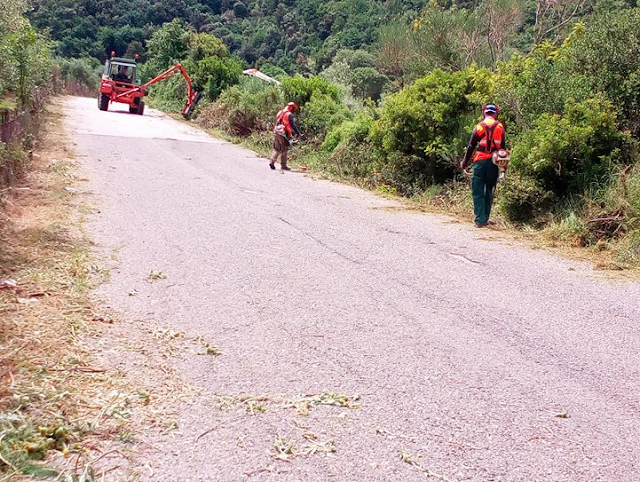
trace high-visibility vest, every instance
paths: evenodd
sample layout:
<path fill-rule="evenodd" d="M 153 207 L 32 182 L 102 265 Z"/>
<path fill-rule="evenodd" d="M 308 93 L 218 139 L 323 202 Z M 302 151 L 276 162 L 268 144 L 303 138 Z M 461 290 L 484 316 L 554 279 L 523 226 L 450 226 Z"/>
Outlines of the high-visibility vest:
<path fill-rule="evenodd" d="M 493 152 L 500 149 L 504 131 L 504 127 L 502 123 L 491 117 L 487 116 L 483 121 L 476 126 L 476 132 L 481 138 L 474 157 L 474 162 L 491 159 Z"/>
<path fill-rule="evenodd" d="M 279 111 L 276 117 L 276 125 L 283 125 L 287 134 L 290 138 L 292 134 L 292 129 L 290 123 L 290 115 L 289 117 L 290 111 L 286 108 Z"/>

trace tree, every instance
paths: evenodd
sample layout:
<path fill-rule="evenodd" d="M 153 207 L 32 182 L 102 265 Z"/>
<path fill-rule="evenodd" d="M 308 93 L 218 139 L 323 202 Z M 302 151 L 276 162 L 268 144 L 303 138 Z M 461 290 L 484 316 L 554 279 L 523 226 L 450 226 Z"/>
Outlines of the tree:
<path fill-rule="evenodd" d="M 536 7 L 534 29 L 534 43 L 539 44 L 545 39 L 554 36 L 557 40 L 560 36 L 563 28 L 592 8 L 595 2 L 594 0 L 536 0 Z"/>
<path fill-rule="evenodd" d="M 458 38 L 459 26 L 455 17 L 449 9 L 440 5 L 435 1 L 431 1 L 419 18 L 413 22 L 413 47 L 427 70 L 434 68 L 441 68 L 459 70 L 462 66 Z"/>
<path fill-rule="evenodd" d="M 347 49 L 341 49 L 336 54 L 332 62 L 346 62 L 352 69 L 368 67 L 374 67 L 376 63 L 376 59 L 374 55 L 362 49 L 355 50 Z"/>
<path fill-rule="evenodd" d="M 132 42 L 137 42 L 141 46 L 145 36 L 143 30 L 138 28 L 134 28 L 130 26 L 121 27 L 119 28 L 107 26 L 99 28 L 97 39 L 102 48 L 104 56 L 113 51 L 120 56 L 124 56 Z"/>
<path fill-rule="evenodd" d="M 350 82 L 354 95 L 363 99 L 368 98 L 378 101 L 383 90 L 389 79 L 371 67 L 361 67 L 352 70 L 350 74 Z"/>
<path fill-rule="evenodd" d="M 506 55 L 510 40 L 516 32 L 522 25 L 524 21 L 524 4 L 519 0 L 484 0 L 481 8 L 484 19 L 486 23 L 486 36 L 491 58 L 491 62 L 494 67 L 500 61 L 506 60 Z"/>
<path fill-rule="evenodd" d="M 0 71 L 0 95 L 4 95 L 8 91 L 14 92 L 22 105 L 28 104 L 34 88 L 45 83 L 51 75 L 51 47 L 47 41 L 35 31 L 27 19 L 22 16 L 26 5 L 21 1 L 9 0 L 7 4 L 0 12 Z"/>
<path fill-rule="evenodd" d="M 561 74 L 565 78 L 570 77 L 572 86 L 587 86 L 594 92 L 604 92 L 620 113 L 625 126 L 633 132 L 636 137 L 640 138 L 640 68 L 637 61 L 640 56 L 640 7 L 613 13 L 603 13 L 596 16 L 587 24 L 578 23 L 561 50 L 558 61 Z"/>
<path fill-rule="evenodd" d="M 190 59 L 197 62 L 207 57 L 226 57 L 228 53 L 227 49 L 221 39 L 213 35 L 205 33 L 192 33 L 189 38 L 188 42 L 190 51 L 189 54 Z"/>
<path fill-rule="evenodd" d="M 248 16 L 249 15 L 249 11 L 247 7 L 244 3 L 239 1 L 240 2 L 236 2 L 233 6 L 233 11 L 236 17 L 240 18 L 244 18 Z"/>
<path fill-rule="evenodd" d="M 404 88 L 406 75 L 410 63 L 415 55 L 412 43 L 407 26 L 398 22 L 386 26 L 380 27 L 378 35 L 378 68 L 382 73 L 387 74 L 392 80 L 397 80 L 400 89 Z"/>
<path fill-rule="evenodd" d="M 224 90 L 238 83 L 242 70 L 240 62 L 233 58 L 208 57 L 199 61 L 197 67 L 194 77 L 194 87 L 198 90 L 204 90 L 209 100 L 216 100 Z"/>
<path fill-rule="evenodd" d="M 152 35 L 147 44 L 147 52 L 151 65 L 149 68 L 156 73 L 186 58 L 189 51 L 187 43 L 188 33 L 184 28 L 182 21 L 176 18 L 170 22 L 166 23 Z"/>

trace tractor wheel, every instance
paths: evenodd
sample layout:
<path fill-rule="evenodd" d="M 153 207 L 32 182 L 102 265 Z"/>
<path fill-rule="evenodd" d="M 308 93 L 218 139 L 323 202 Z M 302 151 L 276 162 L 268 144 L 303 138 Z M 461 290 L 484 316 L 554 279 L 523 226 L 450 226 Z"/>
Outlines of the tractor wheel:
<path fill-rule="evenodd" d="M 137 114 L 138 110 L 138 106 L 136 105 L 130 105 L 129 108 L 129 112 L 132 114 Z"/>
<path fill-rule="evenodd" d="M 109 98 L 106 94 L 99 93 L 98 98 L 98 106 L 101 111 L 107 111 L 108 109 L 109 102 Z"/>
<path fill-rule="evenodd" d="M 144 111 L 145 105 L 144 101 L 141 100 L 139 103 L 137 111 L 138 116 L 139 115 L 143 115 Z"/>

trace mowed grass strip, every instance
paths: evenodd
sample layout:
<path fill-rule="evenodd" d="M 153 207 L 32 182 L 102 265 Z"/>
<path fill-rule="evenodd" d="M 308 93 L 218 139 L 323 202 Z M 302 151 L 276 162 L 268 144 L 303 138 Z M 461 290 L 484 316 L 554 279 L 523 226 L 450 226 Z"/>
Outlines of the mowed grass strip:
<path fill-rule="evenodd" d="M 75 161 L 65 142 L 59 105 L 54 106 L 47 115 L 45 132 L 31 161 L 29 171 L 19 184 L 4 193 L 0 221 L 0 285 L 5 280 L 15 280 L 0 291 L 0 479 L 27 480 L 35 477 L 91 480 L 97 476 L 91 464 L 106 452 L 103 445 L 125 430 L 121 421 L 127 418 L 126 400 L 119 377 L 94 364 L 91 351 L 83 342 L 95 316 L 89 297 L 90 288 L 109 274 L 91 261 L 89 241 L 82 230 L 83 210 L 73 185 L 77 183 Z"/>

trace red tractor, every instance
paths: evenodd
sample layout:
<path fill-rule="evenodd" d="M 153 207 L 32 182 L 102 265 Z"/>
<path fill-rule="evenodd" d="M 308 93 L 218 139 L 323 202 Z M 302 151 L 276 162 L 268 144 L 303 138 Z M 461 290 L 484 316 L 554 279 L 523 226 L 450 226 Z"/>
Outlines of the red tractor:
<path fill-rule="evenodd" d="M 175 65 L 145 84 L 140 84 L 138 79 L 137 58 L 131 59 L 114 57 L 113 54 L 106 62 L 99 89 L 98 100 L 98 108 L 104 111 L 108 110 L 109 103 L 121 103 L 129 105 L 129 112 L 143 116 L 145 105 L 143 98 L 147 95 L 146 89 L 156 83 L 171 77 L 179 71 L 187 82 L 188 90 L 187 101 L 181 112 L 186 119 L 191 115 L 202 94 L 193 90 L 191 79 L 181 65 Z"/>

